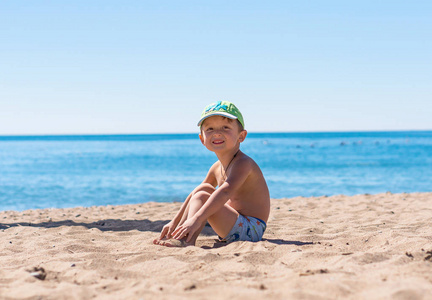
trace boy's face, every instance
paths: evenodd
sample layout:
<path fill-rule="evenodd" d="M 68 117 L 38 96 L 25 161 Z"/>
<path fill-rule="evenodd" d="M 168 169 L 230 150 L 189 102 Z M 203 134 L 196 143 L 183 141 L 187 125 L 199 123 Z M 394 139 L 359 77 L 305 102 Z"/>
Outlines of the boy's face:
<path fill-rule="evenodd" d="M 201 133 L 199 136 L 201 141 L 206 148 L 213 152 L 223 150 L 230 150 L 238 146 L 246 138 L 247 132 L 246 130 L 241 130 L 240 126 L 236 120 L 232 120 L 225 117 L 219 116 L 213 116 L 204 120 L 201 127 Z"/>

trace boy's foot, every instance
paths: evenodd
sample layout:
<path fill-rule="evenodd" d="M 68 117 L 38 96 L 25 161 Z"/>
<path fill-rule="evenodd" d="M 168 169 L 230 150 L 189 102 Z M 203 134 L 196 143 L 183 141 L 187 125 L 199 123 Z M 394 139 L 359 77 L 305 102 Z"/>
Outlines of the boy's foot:
<path fill-rule="evenodd" d="M 162 239 L 156 239 L 152 242 L 156 245 L 159 245 L 169 247 L 181 247 L 194 246 L 194 244 L 190 243 L 188 243 L 184 240 L 168 239 L 164 238 Z"/>

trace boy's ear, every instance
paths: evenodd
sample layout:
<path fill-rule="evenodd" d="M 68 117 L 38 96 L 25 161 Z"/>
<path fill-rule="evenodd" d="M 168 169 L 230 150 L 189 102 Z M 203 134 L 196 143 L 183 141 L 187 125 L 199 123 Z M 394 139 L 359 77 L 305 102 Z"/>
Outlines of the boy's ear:
<path fill-rule="evenodd" d="M 199 133 L 199 138 L 202 144 L 204 144 L 204 140 L 202 135 L 200 134 Z"/>
<path fill-rule="evenodd" d="M 245 139 L 247 135 L 247 131 L 246 130 L 243 130 L 240 132 L 239 141 L 241 144 Z"/>

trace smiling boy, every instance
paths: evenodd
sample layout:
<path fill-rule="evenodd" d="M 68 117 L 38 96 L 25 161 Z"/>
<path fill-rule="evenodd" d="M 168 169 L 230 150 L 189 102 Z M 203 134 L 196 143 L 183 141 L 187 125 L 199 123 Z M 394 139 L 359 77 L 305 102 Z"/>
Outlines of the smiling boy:
<path fill-rule="evenodd" d="M 209 150 L 215 153 L 218 159 L 209 170 L 203 182 L 191 192 L 172 221 L 164 226 L 158 239 L 154 240 L 155 244 L 167 246 L 182 246 L 195 245 L 197 238 L 207 221 L 223 242 L 241 241 L 260 241 L 265 230 L 270 210 L 270 199 L 268 187 L 259 166 L 248 156 L 240 150 L 240 145 L 247 136 L 242 115 L 238 109 L 232 102 L 220 101 L 209 105 L 204 110 L 198 123 L 200 127 L 200 133 L 199 137 L 203 145 Z"/>

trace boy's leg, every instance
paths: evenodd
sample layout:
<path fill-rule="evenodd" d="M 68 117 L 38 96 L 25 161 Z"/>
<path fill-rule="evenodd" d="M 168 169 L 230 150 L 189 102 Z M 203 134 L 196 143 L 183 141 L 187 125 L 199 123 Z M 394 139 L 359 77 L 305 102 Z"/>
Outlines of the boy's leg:
<path fill-rule="evenodd" d="M 226 204 L 222 208 L 213 215 L 208 218 L 208 221 L 213 229 L 219 236 L 223 238 L 227 236 L 235 224 L 239 215 L 239 213 L 233 208 Z M 209 184 L 201 184 L 195 191 L 189 202 L 181 221 L 179 224 L 180 225 L 188 218 L 193 216 L 205 203 L 215 190 L 215 188 Z M 160 241 L 159 245 L 170 246 L 182 246 L 195 245 L 197 239 L 202 230 L 207 222 L 203 222 L 198 230 L 194 234 L 188 243 L 185 242 L 186 238 L 181 241 L 174 240 Z"/>
<path fill-rule="evenodd" d="M 187 218 L 178 224 L 181 225 L 185 220 L 190 218 L 195 215 L 195 214 L 205 203 L 211 195 L 215 190 L 215 188 L 209 184 L 202 184 L 195 190 L 193 195 L 190 200 L 188 207 L 187 214 Z M 196 241 L 198 237 L 205 225 L 206 221 L 201 224 L 199 229 L 194 234 L 191 239 L 186 245 L 195 245 Z"/>
<path fill-rule="evenodd" d="M 188 218 L 192 216 L 198 211 L 216 189 L 210 184 L 201 184 L 194 190 L 191 198 L 178 225 L 179 226 L 185 222 Z M 204 222 L 189 243 L 186 244 L 184 241 L 180 241 L 169 239 L 160 240 L 154 243 L 161 245 L 168 246 L 181 246 L 194 245 L 198 236 L 204 227 L 206 222 Z"/>
<path fill-rule="evenodd" d="M 217 233 L 219 237 L 224 238 L 228 235 L 236 223 L 238 218 L 239 214 L 236 210 L 227 204 L 226 203 L 223 207 L 214 214 L 208 218 L 208 222 L 216 233 Z"/>
<path fill-rule="evenodd" d="M 213 229 L 219 236 L 223 238 L 227 236 L 235 224 L 239 215 L 239 213 L 233 208 L 226 204 L 214 214 L 207 219 L 209 223 Z M 205 203 L 214 191 L 215 190 L 212 186 L 211 189 L 203 189 L 196 193 L 191 199 L 189 204 L 190 206 L 188 212 L 188 218 L 192 217 Z M 199 235 L 204 227 L 206 222 L 202 223 L 200 229 L 195 232 L 191 239 L 189 244 L 194 245 Z"/>

